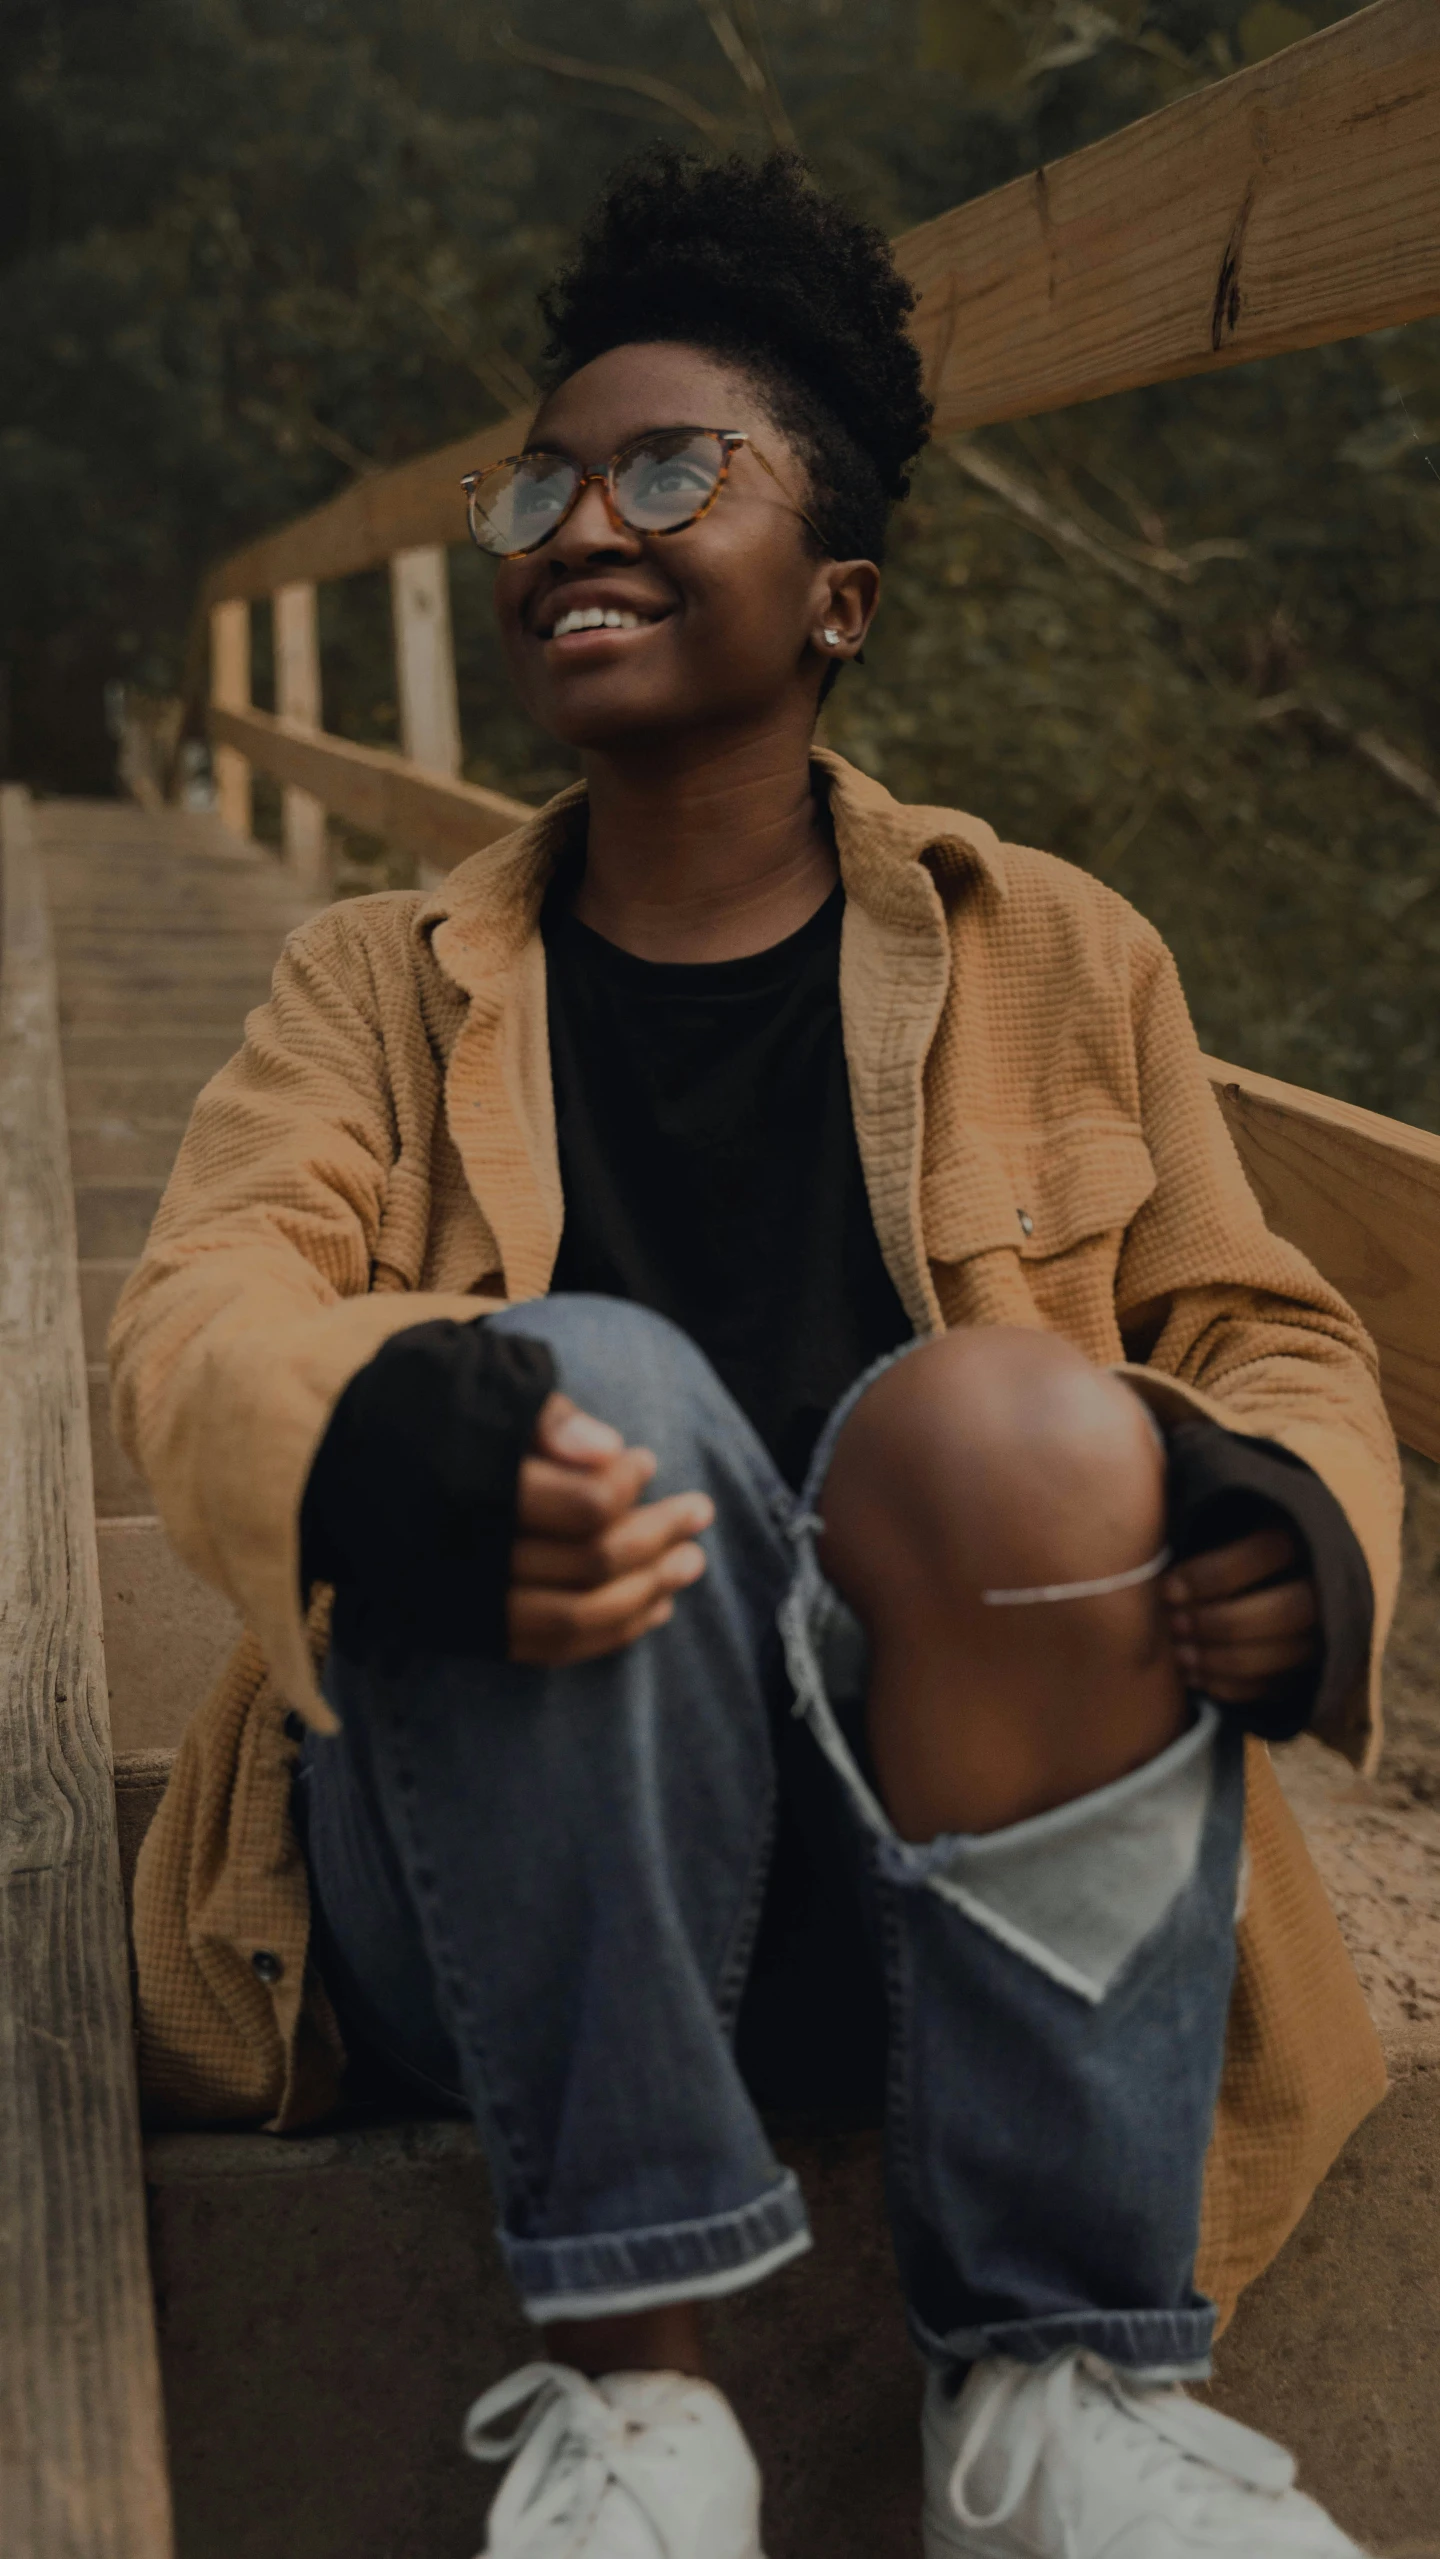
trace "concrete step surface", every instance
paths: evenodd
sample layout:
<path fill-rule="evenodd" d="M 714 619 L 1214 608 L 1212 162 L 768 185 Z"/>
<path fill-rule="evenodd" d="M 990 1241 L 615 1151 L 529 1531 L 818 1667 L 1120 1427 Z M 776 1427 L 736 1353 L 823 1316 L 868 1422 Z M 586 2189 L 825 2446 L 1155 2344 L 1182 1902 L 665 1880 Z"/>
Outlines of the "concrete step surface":
<path fill-rule="evenodd" d="M 358 2559 L 473 2559 L 493 2482 L 460 2455 L 459 2425 L 469 2399 L 537 2352 L 537 2336 L 518 2316 L 489 2234 L 492 2210 L 483 2163 L 468 2125 L 432 2121 L 358 2126 L 284 2143 L 248 2135 L 159 2135 L 147 2145 L 152 2237 L 181 2559 Z M 1440 2060 L 1401 2076 L 1386 2106 L 1364 2126 L 1281 2258 L 1245 2301 L 1219 2353 L 1214 2401 L 1299 2454 L 1302 2481 L 1375 2554 L 1435 2552 L 1440 2480 L 1433 2376 L 1440 2365 L 1440 2260 L 1433 2223 L 1418 2241 L 1413 2230 L 1415 2186 L 1433 2162 Z M 777 2141 L 803 2182 L 816 2241 L 813 2253 L 711 2313 L 715 2377 L 730 2394 L 763 2464 L 768 2559 L 918 2559 L 920 2375 L 904 2333 L 884 2208 L 877 2137 Z"/>

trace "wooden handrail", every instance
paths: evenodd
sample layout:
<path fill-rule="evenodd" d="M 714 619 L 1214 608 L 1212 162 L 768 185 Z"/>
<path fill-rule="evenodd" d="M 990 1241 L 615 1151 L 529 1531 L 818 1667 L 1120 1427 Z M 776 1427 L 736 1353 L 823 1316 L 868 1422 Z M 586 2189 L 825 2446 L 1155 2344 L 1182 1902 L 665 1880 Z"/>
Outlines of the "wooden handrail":
<path fill-rule="evenodd" d="M 212 735 L 285 785 L 306 791 L 363 831 L 383 838 L 430 870 L 444 872 L 534 814 L 528 804 L 425 768 L 388 750 L 367 747 L 252 708 L 240 713 L 217 708 L 211 715 Z"/>
<path fill-rule="evenodd" d="M 1435 0 L 1378 0 L 1368 9 L 1040 171 L 900 235 L 894 253 L 921 296 L 914 323 L 943 434 L 1400 324 L 1440 310 L 1440 11 Z M 403 549 L 463 538 L 460 474 L 522 444 L 529 419 L 513 416 L 431 454 L 361 480 L 332 501 L 234 554 L 205 581 L 203 604 L 257 598 L 293 581 L 324 581 L 376 566 Z"/>
<path fill-rule="evenodd" d="M 0 791 L 4 966 L 0 966 L 0 1189 L 6 1240 L 0 1263 L 0 2011 L 6 2029 L 0 2079 L 0 2152 L 5 2182 L 0 2293 L 0 2541 L 9 2559 L 167 2559 L 172 2546 L 153 2302 L 148 2268 L 125 1925 L 118 1859 L 74 1225 L 53 961 L 24 792 Z"/>
<path fill-rule="evenodd" d="M 1440 0 L 1377 0 L 1371 8 L 1043 170 L 902 235 L 895 254 L 921 295 L 914 321 L 942 434 L 1388 326 L 1440 310 Z M 445 648 L 444 548 L 462 532 L 460 474 L 523 442 L 527 421 L 513 417 L 356 486 L 222 563 L 204 587 L 215 636 L 213 725 L 227 810 L 244 811 L 251 764 L 285 785 L 289 837 L 297 793 L 386 838 L 434 876 L 522 821 L 524 804 L 458 781 L 452 669 Z M 1359 1310 L 1378 1342 L 1387 1404 L 1401 1437 L 1440 1459 L 1440 1138 L 1213 1060 L 1209 1069 L 1250 1179 L 1276 1231 L 1298 1243 Z M 407 706 L 405 757 L 326 736 L 318 727 L 318 665 L 309 695 L 317 725 L 249 706 L 247 602 L 284 589 L 288 619 L 313 631 L 313 583 L 390 561 L 400 694 Z"/>
<path fill-rule="evenodd" d="M 1440 1138 L 1382 1115 L 1218 1060 L 1206 1059 L 1211 1080 L 1252 1187 L 1272 1229 L 1298 1246 L 1353 1306 L 1377 1343 L 1386 1405 L 1398 1438 L 1423 1453 L 1440 1460 Z"/>
<path fill-rule="evenodd" d="M 1040 171 L 904 235 L 896 254 L 922 296 L 916 318 L 941 434 L 1034 414 L 1158 381 L 1199 374 L 1403 323 L 1440 310 L 1440 10 L 1433 0 L 1376 0 L 1376 5 Z"/>

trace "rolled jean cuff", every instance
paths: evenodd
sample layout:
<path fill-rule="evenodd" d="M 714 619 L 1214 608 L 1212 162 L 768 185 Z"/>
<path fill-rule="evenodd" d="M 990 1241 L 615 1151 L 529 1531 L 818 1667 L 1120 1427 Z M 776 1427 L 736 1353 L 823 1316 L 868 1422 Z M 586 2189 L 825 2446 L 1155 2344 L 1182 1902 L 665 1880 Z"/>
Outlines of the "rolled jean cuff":
<path fill-rule="evenodd" d="M 758 2200 L 726 2214 L 627 2233 L 610 2233 L 553 2240 L 520 2240 L 503 2231 L 499 2235 L 502 2255 L 527 2317 L 538 2324 L 625 2315 L 679 2300 L 717 2298 L 760 2281 L 812 2245 L 802 2194 L 793 2173 L 785 2170 L 777 2184 Z"/>
<path fill-rule="evenodd" d="M 1155 2381 L 1202 2381 L 1209 2376 L 1216 2318 L 1215 2306 L 1201 2297 L 1190 2310 L 1072 2311 L 1032 2320 L 1000 2321 L 936 2336 L 911 2312 L 909 2325 L 925 2361 L 943 2370 L 1001 2354 L 1028 2365 L 1039 2365 L 1074 2347 L 1090 2352 L 1132 2377 Z"/>

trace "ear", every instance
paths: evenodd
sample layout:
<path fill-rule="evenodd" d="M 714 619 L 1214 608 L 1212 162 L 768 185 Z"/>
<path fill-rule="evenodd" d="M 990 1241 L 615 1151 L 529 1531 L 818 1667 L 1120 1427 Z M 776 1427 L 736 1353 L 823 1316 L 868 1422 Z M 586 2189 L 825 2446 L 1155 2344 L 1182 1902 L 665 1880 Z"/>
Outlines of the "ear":
<path fill-rule="evenodd" d="M 827 563 L 817 589 L 811 644 L 820 660 L 834 666 L 859 655 L 878 606 L 882 576 L 876 564 L 867 560 Z"/>

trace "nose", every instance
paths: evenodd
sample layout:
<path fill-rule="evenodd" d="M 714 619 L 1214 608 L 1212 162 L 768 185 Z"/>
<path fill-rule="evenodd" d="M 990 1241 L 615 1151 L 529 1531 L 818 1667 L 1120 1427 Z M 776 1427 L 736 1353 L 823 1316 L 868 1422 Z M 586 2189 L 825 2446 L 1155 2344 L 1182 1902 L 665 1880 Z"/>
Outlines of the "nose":
<path fill-rule="evenodd" d="M 548 545 L 552 559 L 573 567 L 599 559 L 634 559 L 640 555 L 641 539 L 627 527 L 611 518 L 603 482 L 596 476 L 583 487 L 574 509 Z"/>

